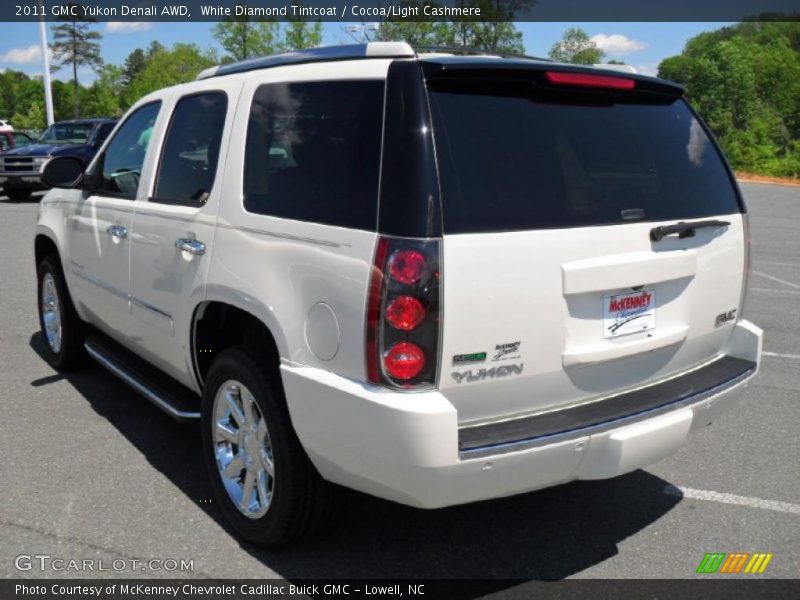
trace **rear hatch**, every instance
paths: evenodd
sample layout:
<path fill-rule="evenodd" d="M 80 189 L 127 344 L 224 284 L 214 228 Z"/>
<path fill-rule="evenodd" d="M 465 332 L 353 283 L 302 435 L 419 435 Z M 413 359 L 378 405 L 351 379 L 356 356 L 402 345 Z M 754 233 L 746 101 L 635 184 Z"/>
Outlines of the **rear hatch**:
<path fill-rule="evenodd" d="M 461 424 L 526 416 L 586 402 L 661 380 L 699 366 L 718 356 L 731 332 L 741 298 L 745 267 L 744 214 L 734 181 L 709 133 L 675 88 L 647 78 L 610 79 L 567 71 L 567 77 L 549 75 L 546 69 L 487 70 L 445 69 L 427 79 L 441 189 L 443 226 L 443 320 L 440 389 L 456 406 Z"/>

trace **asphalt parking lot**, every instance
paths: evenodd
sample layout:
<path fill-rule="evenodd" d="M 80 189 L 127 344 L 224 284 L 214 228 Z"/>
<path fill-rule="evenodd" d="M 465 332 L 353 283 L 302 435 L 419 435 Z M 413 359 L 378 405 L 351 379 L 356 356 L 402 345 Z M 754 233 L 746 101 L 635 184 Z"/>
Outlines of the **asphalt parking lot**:
<path fill-rule="evenodd" d="M 351 577 L 538 578 L 692 578 L 705 552 L 769 552 L 775 555 L 762 577 L 793 578 L 800 575 L 800 187 L 741 184 L 751 211 L 753 262 L 747 317 L 765 330 L 765 355 L 761 372 L 738 410 L 696 435 L 677 455 L 652 467 L 613 480 L 576 483 L 511 498 L 434 511 L 420 511 L 354 493 L 346 493 L 336 528 L 317 540 L 280 551 L 266 551 L 243 544 L 230 532 L 212 501 L 201 458 L 197 428 L 176 424 L 97 366 L 63 376 L 55 372 L 38 356 L 43 344 L 36 317 L 32 235 L 38 203 L 12 203 L 0 195 L 0 515 L 0 577 L 92 577 L 91 573 L 16 570 L 15 557 L 21 554 L 83 559 L 192 559 L 193 572 L 103 572 L 100 576 L 281 577 L 286 579 Z"/>

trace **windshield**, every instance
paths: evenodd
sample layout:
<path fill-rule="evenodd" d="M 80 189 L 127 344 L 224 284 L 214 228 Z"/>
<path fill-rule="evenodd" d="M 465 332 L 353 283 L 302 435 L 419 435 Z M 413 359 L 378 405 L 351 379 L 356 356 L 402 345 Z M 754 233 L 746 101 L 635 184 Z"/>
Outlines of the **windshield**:
<path fill-rule="evenodd" d="M 740 212 L 736 193 L 721 157 L 702 126 L 682 99 L 657 95 L 571 91 L 536 90 L 524 82 L 473 80 L 435 85 L 431 92 L 434 133 L 441 180 L 444 229 L 449 233 L 523 230 L 623 223 L 632 220 L 654 221 L 696 218 Z"/>
<path fill-rule="evenodd" d="M 77 144 L 86 143 L 94 127 L 93 123 L 56 123 L 45 130 L 38 142 L 49 143 L 70 143 Z"/>

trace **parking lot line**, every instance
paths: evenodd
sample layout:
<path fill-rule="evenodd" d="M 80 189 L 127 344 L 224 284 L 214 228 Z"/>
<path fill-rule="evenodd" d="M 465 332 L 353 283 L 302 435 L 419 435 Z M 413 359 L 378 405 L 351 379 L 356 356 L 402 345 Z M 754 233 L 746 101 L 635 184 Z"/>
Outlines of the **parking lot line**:
<path fill-rule="evenodd" d="M 783 262 L 767 261 L 754 260 L 753 262 L 762 265 L 784 266 L 795 267 L 800 266 L 800 263 Z"/>
<path fill-rule="evenodd" d="M 749 289 L 750 291 L 759 292 L 771 293 L 778 294 L 785 294 L 796 295 L 800 294 L 800 291 L 790 290 L 777 289 L 765 288 L 758 288 L 754 287 Z"/>
<path fill-rule="evenodd" d="M 751 273 L 782 284 L 787 285 L 794 288 L 800 289 L 800 285 L 777 277 L 772 276 L 756 270 L 752 270 Z"/>
<path fill-rule="evenodd" d="M 773 352 L 764 351 L 762 352 L 763 356 L 784 358 L 800 360 L 800 355 L 792 354 L 777 353 Z"/>
<path fill-rule="evenodd" d="M 782 512 L 800 515 L 800 505 L 785 502 L 718 492 L 706 490 L 701 490 L 669 484 L 664 489 L 664 493 L 668 495 L 721 503 Z"/>

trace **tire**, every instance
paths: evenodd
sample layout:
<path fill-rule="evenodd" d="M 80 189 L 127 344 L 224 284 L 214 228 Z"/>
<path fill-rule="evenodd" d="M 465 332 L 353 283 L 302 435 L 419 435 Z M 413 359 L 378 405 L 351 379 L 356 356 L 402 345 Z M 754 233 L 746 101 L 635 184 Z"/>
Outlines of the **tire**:
<path fill-rule="evenodd" d="M 84 325 L 74 307 L 65 282 L 60 262 L 56 255 L 49 255 L 44 258 L 39 265 L 37 273 L 38 277 L 37 296 L 40 326 L 45 342 L 44 354 L 48 364 L 59 370 L 65 370 L 82 364 L 86 354 L 83 347 L 85 336 Z"/>
<path fill-rule="evenodd" d="M 261 546 L 276 546 L 288 544 L 310 536 L 327 522 L 332 511 L 333 487 L 322 479 L 308 458 L 293 429 L 277 369 L 267 367 L 254 359 L 257 353 L 241 345 L 223 351 L 214 361 L 209 371 L 202 398 L 202 433 L 204 457 L 216 500 L 228 521 L 242 538 Z M 251 490 L 245 498 L 245 487 Z M 231 397 L 236 410 L 231 410 Z"/>
<path fill-rule="evenodd" d="M 25 189 L 8 188 L 3 190 L 3 194 L 7 196 L 11 201 L 16 202 L 25 202 L 29 200 L 33 191 Z"/>

